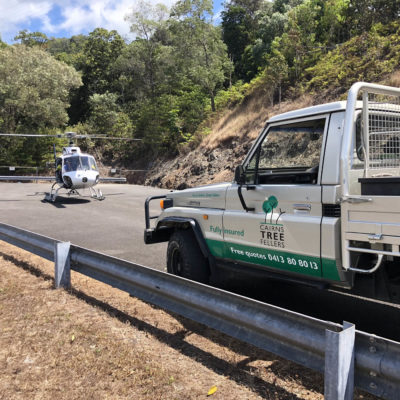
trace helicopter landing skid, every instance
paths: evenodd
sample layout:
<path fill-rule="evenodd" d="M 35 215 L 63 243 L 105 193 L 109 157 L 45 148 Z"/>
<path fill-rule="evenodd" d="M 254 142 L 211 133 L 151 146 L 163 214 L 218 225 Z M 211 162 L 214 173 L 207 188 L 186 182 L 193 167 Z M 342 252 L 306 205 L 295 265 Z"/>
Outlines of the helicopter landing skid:
<path fill-rule="evenodd" d="M 63 186 L 59 187 L 55 190 L 54 188 L 56 184 L 56 183 L 52 185 L 50 193 L 46 193 L 45 198 L 46 201 L 55 202 L 58 196 L 58 193 L 60 189 L 64 189 L 64 187 Z M 96 199 L 100 201 L 105 199 L 105 197 L 102 193 L 100 189 L 98 190 L 94 189 L 93 187 L 89 187 L 90 193 L 90 197 L 94 199 Z M 75 189 L 71 189 L 65 194 L 68 196 L 76 195 L 77 196 L 83 196 Z"/>
<path fill-rule="evenodd" d="M 46 193 L 45 198 L 46 201 L 56 202 L 55 201 L 58 195 L 58 191 L 63 187 L 60 187 L 55 190 L 54 189 L 54 188 L 57 183 L 56 181 L 52 186 L 51 189 L 50 193 Z"/>
<path fill-rule="evenodd" d="M 100 189 L 96 190 L 95 188 L 91 187 L 89 187 L 90 193 L 91 193 L 91 197 L 100 201 L 104 200 L 105 198 L 105 197 L 102 193 Z"/>

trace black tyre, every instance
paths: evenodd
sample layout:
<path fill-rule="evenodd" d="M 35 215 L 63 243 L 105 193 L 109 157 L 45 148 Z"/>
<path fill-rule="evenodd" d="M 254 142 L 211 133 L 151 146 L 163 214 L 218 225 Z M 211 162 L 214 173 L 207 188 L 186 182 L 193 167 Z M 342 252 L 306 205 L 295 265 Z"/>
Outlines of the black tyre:
<path fill-rule="evenodd" d="M 172 274 L 203 283 L 209 283 L 209 269 L 208 264 L 199 247 L 195 237 L 191 230 L 179 230 L 174 232 L 170 238 L 167 251 L 167 271 Z"/>

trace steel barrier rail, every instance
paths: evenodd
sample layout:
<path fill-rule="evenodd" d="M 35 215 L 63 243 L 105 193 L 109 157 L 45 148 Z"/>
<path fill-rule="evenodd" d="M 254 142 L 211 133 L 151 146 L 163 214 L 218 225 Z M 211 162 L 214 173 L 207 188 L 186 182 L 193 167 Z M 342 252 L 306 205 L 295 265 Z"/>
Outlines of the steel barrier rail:
<path fill-rule="evenodd" d="M 55 177 L 43 176 L 16 176 L 10 175 L 12 176 L 0 176 L 0 181 L 14 181 L 18 180 L 23 181 L 35 181 L 44 180 L 48 181 L 50 180 L 55 181 Z M 112 182 L 121 183 L 125 183 L 127 182 L 126 178 L 125 178 L 100 177 L 99 180 L 102 183 Z"/>
<path fill-rule="evenodd" d="M 116 178 L 110 177 L 100 177 L 99 179 L 100 183 L 104 183 L 109 182 L 114 183 L 112 182 L 119 183 L 126 183 L 127 181 L 127 179 L 123 177 L 118 177 L 120 178 L 114 177 Z"/>
<path fill-rule="evenodd" d="M 204 324 L 250 344 L 312 369 L 325 373 L 325 399 L 339 399 L 338 395 L 333 393 L 341 385 L 346 385 L 347 376 L 341 376 L 344 363 L 334 355 L 339 351 L 334 347 L 333 352 L 328 352 L 329 342 L 328 337 L 332 336 L 336 337 L 340 347 L 341 337 L 337 336 L 351 331 L 351 327 L 342 331 L 341 325 L 320 320 L 188 280 L 146 267 L 82 248 L 71 244 L 68 253 L 72 269 L 100 281 L 128 292 L 136 297 Z M 356 387 L 385 399 L 394 400 L 399 398 L 400 388 L 400 343 L 355 330 L 354 348 L 350 348 L 350 356 L 354 354 L 354 382 Z M 55 252 L 58 241 L 14 227 L 0 223 L 0 239 L 17 245 L 41 256 L 50 254 L 50 247 Z M 335 385 L 329 387 L 330 375 L 336 375 Z M 341 399 L 352 399 L 347 392 Z M 352 358 L 346 361 L 350 370 Z M 337 370 L 333 370 L 331 364 L 336 364 Z"/>
<path fill-rule="evenodd" d="M 22 176 L 13 175 L 9 176 L 0 176 L 0 181 L 14 181 L 18 180 L 23 181 L 32 181 L 47 180 L 45 181 L 54 180 L 55 182 L 55 176 L 54 178 L 46 176 L 38 176 L 40 175 L 34 176 Z"/>
<path fill-rule="evenodd" d="M 93 278 L 128 292 L 139 298 L 199 322 L 288 359 L 320 371 L 324 370 L 325 329 L 340 331 L 340 325 L 335 324 L 311 318 L 304 319 L 303 315 L 299 314 L 260 302 L 163 272 L 138 265 L 99 253 L 95 253 L 77 246 L 71 245 L 71 269 L 75 270 Z"/>
<path fill-rule="evenodd" d="M 0 223 L 0 239 L 14 245 L 24 249 L 42 257 L 53 262 L 54 258 L 54 249 L 56 240 L 45 236 L 41 235 L 25 230 L 9 225 Z"/>

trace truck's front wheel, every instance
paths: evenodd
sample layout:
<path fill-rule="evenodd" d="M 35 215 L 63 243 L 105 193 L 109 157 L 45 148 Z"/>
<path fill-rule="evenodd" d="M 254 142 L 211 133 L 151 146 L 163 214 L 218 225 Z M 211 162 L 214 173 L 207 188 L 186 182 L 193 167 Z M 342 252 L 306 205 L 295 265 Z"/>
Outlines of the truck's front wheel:
<path fill-rule="evenodd" d="M 170 238 L 167 251 L 167 271 L 172 274 L 203 283 L 209 283 L 209 270 L 206 259 L 203 255 L 199 247 L 195 237 L 191 230 L 176 230 Z"/>

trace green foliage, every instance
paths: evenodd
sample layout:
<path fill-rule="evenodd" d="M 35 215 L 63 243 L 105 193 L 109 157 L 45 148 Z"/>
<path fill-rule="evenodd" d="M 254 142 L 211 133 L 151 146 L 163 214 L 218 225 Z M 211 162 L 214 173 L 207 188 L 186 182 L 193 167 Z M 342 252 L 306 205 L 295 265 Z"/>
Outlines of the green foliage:
<path fill-rule="evenodd" d="M 224 90 L 220 90 L 216 96 L 215 101 L 216 106 L 216 110 L 219 111 L 223 110 L 227 108 L 231 108 L 241 103 L 244 99 L 248 93 L 250 85 L 241 81 L 237 81 L 236 83 L 229 88 Z"/>
<path fill-rule="evenodd" d="M 372 26 L 378 23 L 384 24 L 388 24 L 398 19 L 400 12 L 400 0 L 350 0 L 346 15 L 347 22 L 349 29 L 349 31 L 352 36 L 367 32 L 372 28 Z"/>
<path fill-rule="evenodd" d="M 73 124 L 83 120 L 88 117 L 89 103 L 89 97 L 96 93 L 104 94 L 107 91 L 112 91 L 112 84 L 115 79 L 113 66 L 118 57 L 125 46 L 125 43 L 121 36 L 114 30 L 108 31 L 102 28 L 97 28 L 90 33 L 87 39 L 84 43 L 83 50 L 85 57 L 80 60 L 84 63 L 78 68 L 82 71 L 82 77 L 83 85 L 79 90 L 74 93 L 69 114 L 71 121 Z"/>
<path fill-rule="evenodd" d="M 181 123 L 181 134 L 184 142 L 190 140 L 197 129 L 206 116 L 206 105 L 208 105 L 207 98 L 199 85 L 191 85 L 177 93 L 176 100 L 177 98 L 177 105 L 178 113 Z"/>
<path fill-rule="evenodd" d="M 206 98 L 199 87 L 193 87 L 191 91 L 182 91 L 178 95 L 164 94 L 155 99 L 142 103 L 134 115 L 136 137 L 143 137 L 143 144 L 154 153 L 158 154 L 160 151 L 169 154 L 176 154 L 179 144 L 191 141 L 194 133 L 204 118 L 205 102 Z"/>
<path fill-rule="evenodd" d="M 131 22 L 131 29 L 138 37 L 124 49 L 113 66 L 114 75 L 118 76 L 113 87 L 123 108 L 127 110 L 134 123 L 135 135 L 144 139 L 143 143 L 154 152 L 166 151 L 173 154 L 181 143 L 191 141 L 194 133 L 206 115 L 206 100 L 209 99 L 210 108 L 215 110 L 215 97 L 232 70 L 232 64 L 227 56 L 226 47 L 221 38 L 221 30 L 213 25 L 212 16 L 212 3 L 208 0 L 187 0 L 177 2 L 173 8 L 169 17 L 164 6 L 156 5 L 142 1 L 135 8 L 127 20 Z"/>
<path fill-rule="evenodd" d="M 227 46 L 227 50 L 235 67 L 235 75 L 241 78 L 243 74 L 242 57 L 247 46 L 251 45 L 255 31 L 255 26 L 250 16 L 245 7 L 240 6 L 235 3 L 230 3 L 226 5 L 227 9 L 221 12 L 222 22 L 221 21 L 222 35 L 224 41 Z"/>
<path fill-rule="evenodd" d="M 175 153 L 178 143 L 182 141 L 180 122 L 176 99 L 174 96 L 164 95 L 156 99 L 142 104 L 136 114 L 135 123 L 135 128 L 138 137 L 143 138 L 143 145 L 154 154 L 159 154 L 159 152 Z"/>
<path fill-rule="evenodd" d="M 84 53 L 84 48 L 87 37 L 83 35 L 76 35 L 69 38 L 54 38 L 50 39 L 47 43 L 47 51 L 55 57 L 56 59 L 74 67 L 78 70 L 84 65 L 85 54 Z"/>
<path fill-rule="evenodd" d="M 11 133 L 54 133 L 56 129 L 65 126 L 68 120 L 66 109 L 69 104 L 69 91 L 82 84 L 78 73 L 72 68 L 56 60 L 47 53 L 35 46 L 31 48 L 21 45 L 13 45 L 0 50 L 0 131 Z M 0 144 L 0 165 L 28 165 L 43 166 L 45 162 L 51 160 L 53 138 L 31 138 L 3 137 Z"/>
<path fill-rule="evenodd" d="M 220 29 L 212 24 L 212 2 L 209 0 L 183 0 L 177 2 L 172 11 L 173 21 L 171 21 L 175 35 L 173 43 L 181 66 L 185 75 L 194 83 L 200 85 L 209 97 L 212 111 L 215 111 L 215 97 L 217 90 L 221 87 L 225 80 L 225 76 L 230 74 L 233 66 L 228 57 L 226 47 L 221 38 L 221 33 Z"/>
<path fill-rule="evenodd" d="M 320 42 L 327 46 L 331 46 L 337 43 L 341 43 L 349 39 L 348 27 L 346 25 L 346 15 L 348 11 L 350 0 L 328 0 L 322 3 L 322 9 L 323 11 L 320 20 L 318 32 Z"/>
<path fill-rule="evenodd" d="M 282 84 L 288 77 L 288 72 L 289 70 L 287 62 L 284 56 L 280 50 L 280 38 L 276 38 L 272 44 L 270 54 L 266 58 L 267 66 L 265 70 L 264 69 L 264 74 L 269 77 L 269 78 L 274 90 L 278 89 L 279 95 L 279 104 L 281 100 L 281 94 Z"/>
<path fill-rule="evenodd" d="M 25 29 L 26 30 L 21 30 L 18 35 L 14 37 L 14 40 L 19 42 L 24 45 L 28 47 L 35 47 L 35 46 L 43 49 L 46 48 L 49 39 L 48 38 L 44 33 L 38 32 L 29 32 Z"/>
<path fill-rule="evenodd" d="M 88 133 L 141 137 L 144 145 L 140 153 L 126 143 L 111 144 L 89 143 L 93 150 L 101 148 L 110 158 L 117 155 L 121 159 L 152 154 L 175 154 L 182 144 L 190 142 L 193 147 L 209 130 L 208 118 L 215 118 L 215 113 L 241 103 L 249 93 L 256 91 L 273 103 L 289 92 L 309 90 L 345 90 L 356 80 L 377 81 L 398 66 L 400 59 L 399 21 L 400 0 L 236 0 L 229 0 L 225 3 L 220 26 L 215 25 L 211 0 L 178 0 L 171 8 L 145 0 L 139 0 L 126 18 L 136 39 L 128 45 L 117 32 L 99 28 L 87 35 L 79 35 L 68 38 L 49 38 L 41 32 L 20 31 L 15 39 L 24 45 L 8 46 L 0 40 L 0 129 L 4 131 L 31 132 L 46 132 L 69 123 L 72 130 Z M 0 150 L 0 160 L 11 146 L 16 149 L 13 156 L 16 162 L 21 152 L 32 164 L 40 160 L 44 152 L 31 141 L 8 138 Z"/>
<path fill-rule="evenodd" d="M 45 168 L 47 162 L 51 163 L 54 161 L 53 154 L 53 144 L 55 144 L 59 152 L 66 143 L 64 139 L 58 139 L 53 137 L 31 138 L 22 136 L 18 137 L 0 137 L 0 165 L 11 166 L 37 167 L 41 169 Z M 60 133 L 60 131 L 53 129 L 41 129 L 34 133 L 47 134 L 51 134 Z M 0 174 L 8 174 L 8 170 L 0 170 Z"/>
<path fill-rule="evenodd" d="M 362 80 L 372 82 L 381 80 L 384 75 L 393 71 L 400 61 L 400 22 L 394 22 L 388 26 L 376 25 L 372 31 L 355 37 L 336 49 L 330 52 L 325 56 L 314 66 L 307 69 L 306 75 L 309 79 L 307 87 L 311 90 L 317 91 L 335 88 L 344 90 L 350 87 L 353 82 Z"/>
<path fill-rule="evenodd" d="M 47 53 L 35 47 L 31 48 L 21 45 L 16 45 L 0 50 L 0 117 L 3 122 L 1 128 L 5 132 L 26 132 L 30 130 L 36 131 L 43 128 L 59 127 L 67 123 L 68 119 L 66 109 L 69 104 L 69 93 L 71 89 L 81 86 L 81 80 L 78 73 L 72 68 L 63 63 L 57 61 Z"/>
<path fill-rule="evenodd" d="M 7 47 L 7 44 L 1 40 L 1 35 L 0 37 L 0 50 Z"/>
<path fill-rule="evenodd" d="M 120 132 L 115 132 L 115 128 L 120 114 L 118 105 L 117 104 L 117 94 L 107 92 L 103 94 L 96 93 L 89 98 L 90 116 L 88 119 L 88 123 L 97 134 L 102 134 L 110 136 L 120 136 Z"/>

